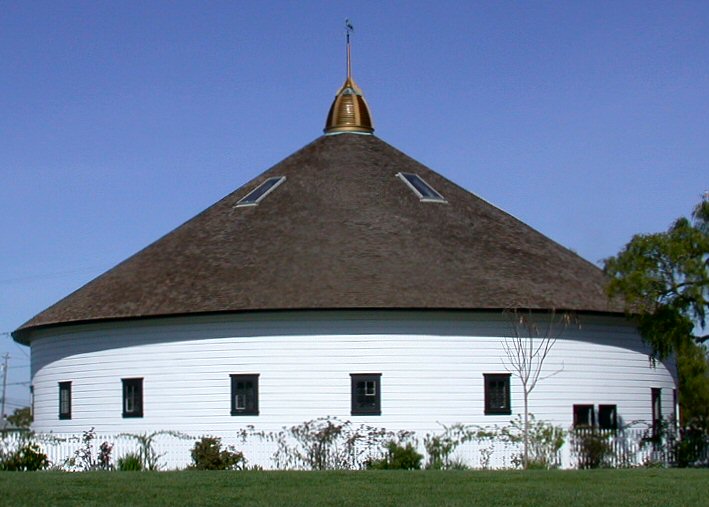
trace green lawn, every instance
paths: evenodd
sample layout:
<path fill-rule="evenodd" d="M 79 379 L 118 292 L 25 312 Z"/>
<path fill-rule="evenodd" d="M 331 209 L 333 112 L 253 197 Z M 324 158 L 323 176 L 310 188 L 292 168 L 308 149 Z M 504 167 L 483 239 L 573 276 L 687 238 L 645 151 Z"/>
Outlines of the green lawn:
<path fill-rule="evenodd" d="M 246 505 L 311 506 L 325 505 L 340 506 L 409 506 L 438 505 L 535 506 L 541 505 L 584 506 L 692 506 L 709 505 L 709 470 L 641 469 L 635 470 L 551 471 L 452 471 L 280 472 L 95 472 L 73 473 L 51 472 L 0 472 L 0 505 L 25 506 L 54 505 L 79 506 Z"/>

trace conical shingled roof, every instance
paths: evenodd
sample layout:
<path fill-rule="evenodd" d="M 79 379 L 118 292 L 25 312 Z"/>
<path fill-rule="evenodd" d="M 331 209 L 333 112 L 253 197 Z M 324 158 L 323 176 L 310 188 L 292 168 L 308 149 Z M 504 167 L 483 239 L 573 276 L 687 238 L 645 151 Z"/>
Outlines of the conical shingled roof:
<path fill-rule="evenodd" d="M 154 243 L 25 323 L 14 335 L 21 339 L 30 328 L 74 322 L 220 312 L 320 309 L 486 309 L 525 308 L 621 313 L 623 307 L 609 302 L 603 291 L 605 279 L 600 269 L 506 213 L 461 188 L 373 135 L 341 134 L 320 137 Z M 424 202 L 397 176 L 400 172 L 417 174 L 446 198 L 446 202 Z M 238 201 L 267 178 L 284 175 L 287 179 L 255 206 L 235 206 Z"/>

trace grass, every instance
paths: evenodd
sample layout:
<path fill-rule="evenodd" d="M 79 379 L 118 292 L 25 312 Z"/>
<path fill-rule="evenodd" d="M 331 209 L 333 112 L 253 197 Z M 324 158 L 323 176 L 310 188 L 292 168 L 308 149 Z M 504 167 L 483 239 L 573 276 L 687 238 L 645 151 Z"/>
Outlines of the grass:
<path fill-rule="evenodd" d="M 25 506 L 120 506 L 230 505 L 327 506 L 455 506 L 459 505 L 516 506 L 560 505 L 565 507 L 610 505 L 675 506 L 708 505 L 709 470 L 683 469 L 639 469 L 633 470 L 549 471 L 451 471 L 275 472 L 214 472 L 210 471 L 148 472 L 0 472 L 0 505 Z"/>

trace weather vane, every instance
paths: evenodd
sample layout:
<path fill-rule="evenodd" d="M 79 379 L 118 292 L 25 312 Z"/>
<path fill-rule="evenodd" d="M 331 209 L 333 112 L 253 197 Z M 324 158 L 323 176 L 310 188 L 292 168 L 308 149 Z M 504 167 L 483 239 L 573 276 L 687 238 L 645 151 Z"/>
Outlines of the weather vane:
<path fill-rule="evenodd" d="M 350 38 L 350 34 L 354 32 L 354 28 L 349 18 L 345 19 L 346 35 L 347 57 L 347 78 L 350 79 L 351 77 L 351 59 Z"/>
<path fill-rule="evenodd" d="M 350 19 L 348 17 L 345 21 L 346 32 L 347 40 L 348 45 L 349 43 L 350 34 L 353 33 L 354 29 Z"/>

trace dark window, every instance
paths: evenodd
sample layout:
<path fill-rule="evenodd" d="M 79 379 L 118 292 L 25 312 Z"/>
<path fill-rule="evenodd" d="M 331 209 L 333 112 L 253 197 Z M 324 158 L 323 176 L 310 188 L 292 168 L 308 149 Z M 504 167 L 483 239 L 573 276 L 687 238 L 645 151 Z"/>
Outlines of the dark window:
<path fill-rule="evenodd" d="M 59 419 L 71 419 L 71 382 L 59 382 Z"/>
<path fill-rule="evenodd" d="M 510 392 L 510 374 L 484 374 L 485 398 L 485 415 L 507 415 L 511 414 Z"/>
<path fill-rule="evenodd" d="M 371 373 L 367 374 L 351 374 L 351 415 L 381 415 L 381 374 L 377 373 Z"/>
<path fill-rule="evenodd" d="M 652 408 L 652 417 L 653 435 L 658 436 L 661 430 L 662 415 L 661 398 L 661 388 L 651 388 Z"/>
<path fill-rule="evenodd" d="M 599 428 L 604 429 L 610 429 L 614 430 L 617 429 L 617 405 L 599 405 L 598 410 L 598 422 Z"/>
<path fill-rule="evenodd" d="M 237 202 L 236 206 L 256 205 L 286 179 L 284 175 L 280 177 L 273 177 L 266 180 L 244 197 Z"/>
<path fill-rule="evenodd" d="M 411 173 L 398 173 L 397 176 L 403 180 L 422 201 L 427 201 L 447 202 L 444 198 L 418 175 Z"/>
<path fill-rule="evenodd" d="M 234 374 L 229 376 L 231 377 L 231 415 L 259 415 L 258 396 L 258 383 L 259 375 L 255 374 Z"/>
<path fill-rule="evenodd" d="M 585 404 L 579 404 L 577 405 L 573 405 L 573 419 L 574 427 L 593 427 L 595 424 L 595 419 L 594 406 Z"/>
<path fill-rule="evenodd" d="M 123 418 L 136 417 L 143 417 L 143 378 L 130 378 L 128 379 L 122 379 L 123 391 Z"/>

